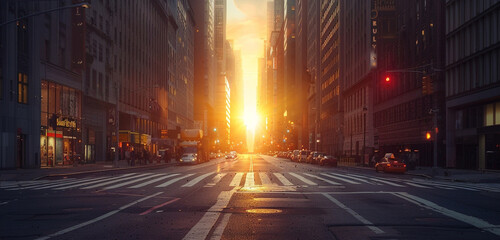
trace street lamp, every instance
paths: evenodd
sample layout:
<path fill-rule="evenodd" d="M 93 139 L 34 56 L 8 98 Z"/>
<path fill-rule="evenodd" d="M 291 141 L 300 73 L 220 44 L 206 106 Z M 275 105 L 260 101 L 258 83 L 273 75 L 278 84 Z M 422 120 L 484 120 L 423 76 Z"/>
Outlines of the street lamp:
<path fill-rule="evenodd" d="M 0 27 L 2 27 L 8 24 L 16 22 L 22 19 L 40 15 L 56 11 L 72 8 L 77 7 L 90 8 L 90 4 L 86 2 L 82 2 L 76 4 L 60 7 L 43 11 L 34 13 L 29 15 L 23 16 L 15 19 L 9 20 L 0 24 Z"/>
<path fill-rule="evenodd" d="M 365 147 L 366 130 L 366 116 L 367 108 L 365 105 L 363 108 L 363 152 L 362 150 L 363 156 L 362 155 L 363 159 L 363 165 L 365 162 L 365 151 L 366 145 Z"/>

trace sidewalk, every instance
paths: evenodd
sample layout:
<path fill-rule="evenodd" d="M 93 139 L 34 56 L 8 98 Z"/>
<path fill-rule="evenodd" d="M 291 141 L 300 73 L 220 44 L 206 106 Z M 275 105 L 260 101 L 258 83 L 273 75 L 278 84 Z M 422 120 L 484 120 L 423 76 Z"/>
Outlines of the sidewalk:
<path fill-rule="evenodd" d="M 443 180 L 460 182 L 479 183 L 500 183 L 500 171 L 485 171 L 473 170 L 451 169 L 438 168 L 434 169 L 431 167 L 418 167 L 414 170 L 409 170 L 404 174 L 410 175 L 432 179 L 436 179 Z M 341 167 L 371 170 L 375 171 L 373 167 L 367 167 L 355 166 L 343 165 L 339 163 L 340 168 Z"/>
<path fill-rule="evenodd" d="M 105 172 L 111 173 L 130 170 L 151 169 L 162 168 L 175 165 L 176 161 L 172 159 L 169 163 L 152 163 L 145 165 L 141 165 L 129 166 L 126 160 L 119 160 L 117 166 L 113 166 L 113 162 L 99 162 L 92 164 L 87 164 L 75 166 L 68 166 L 48 168 L 32 169 L 22 169 L 0 170 L 0 181 L 26 181 L 35 180 L 43 178 L 73 176 L 85 174 Z"/>

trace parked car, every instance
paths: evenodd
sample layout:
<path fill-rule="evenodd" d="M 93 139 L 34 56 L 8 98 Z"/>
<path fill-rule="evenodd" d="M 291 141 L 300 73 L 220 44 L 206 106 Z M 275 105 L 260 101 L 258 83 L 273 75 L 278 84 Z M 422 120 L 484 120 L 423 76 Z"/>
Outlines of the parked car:
<path fill-rule="evenodd" d="M 198 163 L 198 159 L 197 154 L 189 153 L 187 154 L 183 154 L 180 159 L 179 162 L 179 163 L 184 164 L 196 164 Z"/>
<path fill-rule="evenodd" d="M 337 158 L 334 157 L 330 155 L 320 155 L 318 158 L 319 165 L 323 166 L 328 165 L 330 165 L 334 167 L 337 167 Z"/>
<path fill-rule="evenodd" d="M 299 156 L 298 162 L 306 162 L 307 157 L 309 156 L 310 152 L 309 150 L 301 150 Z"/>
<path fill-rule="evenodd" d="M 319 163 L 318 158 L 318 157 L 326 155 L 325 153 L 314 151 L 312 151 L 308 157 L 306 161 L 308 163 L 316 164 Z"/>
<path fill-rule="evenodd" d="M 237 153 L 234 151 L 230 151 L 232 152 L 227 153 L 225 157 L 227 159 L 236 159 L 237 157 Z"/>
<path fill-rule="evenodd" d="M 407 168 L 407 165 L 401 160 L 403 159 L 396 158 L 394 154 L 392 153 L 386 153 L 384 157 L 379 160 L 380 161 L 375 164 L 375 169 L 377 172 L 380 171 L 387 172 L 402 173 L 406 172 Z"/>
<path fill-rule="evenodd" d="M 214 152 L 210 152 L 209 157 L 211 159 L 216 159 L 217 158 L 217 154 Z"/>

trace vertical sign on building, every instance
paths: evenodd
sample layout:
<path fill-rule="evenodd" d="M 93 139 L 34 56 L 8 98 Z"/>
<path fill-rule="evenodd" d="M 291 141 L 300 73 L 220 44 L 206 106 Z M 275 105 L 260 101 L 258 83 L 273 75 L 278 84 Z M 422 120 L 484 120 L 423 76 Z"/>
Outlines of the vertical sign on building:
<path fill-rule="evenodd" d="M 377 57 L 376 48 L 377 44 L 378 24 L 378 20 L 377 22 L 378 17 L 377 0 L 372 0 L 371 5 L 371 41 L 370 62 L 370 66 L 373 68 L 377 67 Z"/>

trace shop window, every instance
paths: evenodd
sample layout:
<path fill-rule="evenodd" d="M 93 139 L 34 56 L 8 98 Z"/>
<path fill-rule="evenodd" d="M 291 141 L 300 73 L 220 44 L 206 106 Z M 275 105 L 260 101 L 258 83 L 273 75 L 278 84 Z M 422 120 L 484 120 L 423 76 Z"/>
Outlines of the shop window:
<path fill-rule="evenodd" d="M 494 105 L 496 105 L 495 114 L 495 125 L 500 125 L 500 102 L 498 102 Z"/>
<path fill-rule="evenodd" d="M 4 98 L 3 97 L 3 78 L 2 63 L 0 58 L 0 99 Z M 0 48 L 1 50 L 1 46 Z"/>
<path fill-rule="evenodd" d="M 20 103 L 27 104 L 28 102 L 28 75 L 24 73 L 18 73 L 18 102 Z"/>
<path fill-rule="evenodd" d="M 485 126 L 490 126 L 494 125 L 494 104 L 487 104 L 485 110 Z"/>

